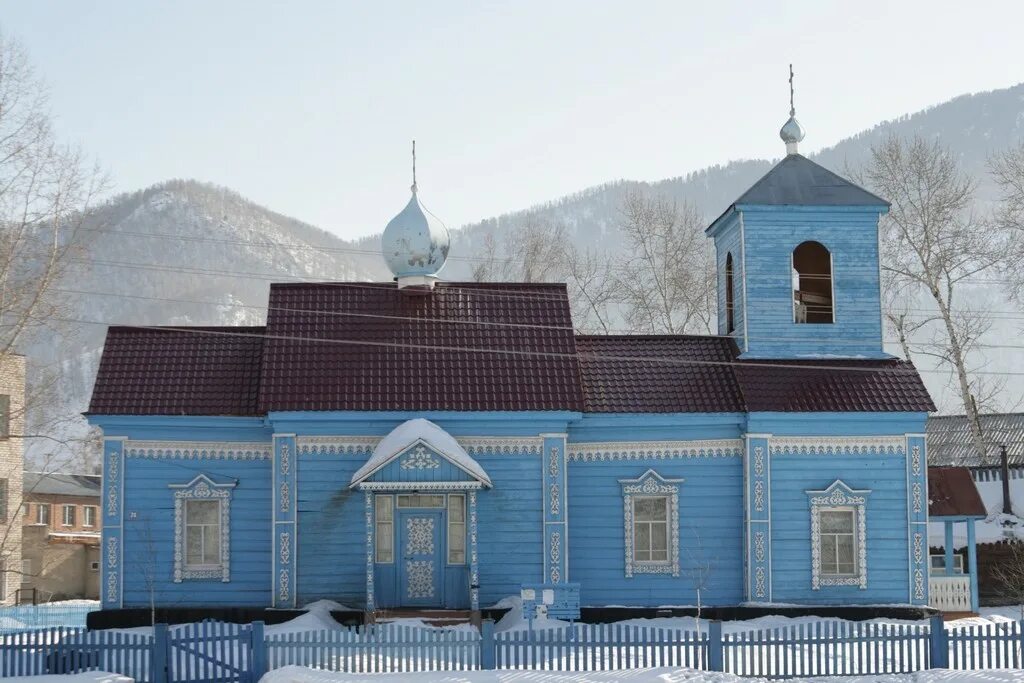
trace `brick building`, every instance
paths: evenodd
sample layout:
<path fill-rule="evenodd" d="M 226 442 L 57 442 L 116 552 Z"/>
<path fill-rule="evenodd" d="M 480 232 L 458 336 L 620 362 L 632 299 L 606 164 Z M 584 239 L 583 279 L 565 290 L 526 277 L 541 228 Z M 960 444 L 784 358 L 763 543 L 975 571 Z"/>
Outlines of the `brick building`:
<path fill-rule="evenodd" d="M 14 354 L 0 354 L 0 605 L 12 603 L 20 583 L 22 532 L 17 513 L 22 489 L 22 474 L 24 466 L 24 447 L 23 438 L 25 419 L 25 357 Z"/>
<path fill-rule="evenodd" d="M 24 476 L 22 589 L 23 599 L 31 599 L 33 595 L 39 601 L 73 598 L 97 598 L 99 582 L 100 500 L 100 476 L 26 472 Z"/>

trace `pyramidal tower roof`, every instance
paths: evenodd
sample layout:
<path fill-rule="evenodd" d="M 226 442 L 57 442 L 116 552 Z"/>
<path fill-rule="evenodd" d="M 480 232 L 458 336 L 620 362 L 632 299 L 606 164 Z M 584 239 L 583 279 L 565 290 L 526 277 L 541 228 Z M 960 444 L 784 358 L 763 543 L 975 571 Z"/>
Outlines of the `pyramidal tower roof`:
<path fill-rule="evenodd" d="M 732 205 L 784 205 L 807 206 L 872 206 L 889 207 L 888 202 L 833 172 L 799 154 L 789 154 L 736 200 Z"/>

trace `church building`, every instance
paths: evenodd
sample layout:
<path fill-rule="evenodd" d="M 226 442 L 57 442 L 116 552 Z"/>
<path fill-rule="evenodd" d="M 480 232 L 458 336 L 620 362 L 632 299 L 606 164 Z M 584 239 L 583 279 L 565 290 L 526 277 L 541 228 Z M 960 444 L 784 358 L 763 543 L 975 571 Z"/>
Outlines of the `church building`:
<path fill-rule="evenodd" d="M 373 614 L 395 608 L 481 610 L 533 584 L 578 583 L 583 606 L 729 606 L 766 603 L 817 606 L 928 604 L 926 417 L 935 408 L 914 366 L 884 352 L 877 225 L 888 203 L 797 153 L 803 131 L 792 115 L 781 131 L 788 154 L 706 228 L 717 255 L 718 335 L 576 335 L 565 284 L 452 282 L 439 279 L 448 253 L 449 230 L 422 206 L 415 183 L 407 206 L 386 226 L 381 247 L 395 281 L 271 284 L 264 327 L 110 327 L 87 416 L 103 433 L 101 592 L 103 608 L 157 606 L 294 607 L 325 597 Z"/>

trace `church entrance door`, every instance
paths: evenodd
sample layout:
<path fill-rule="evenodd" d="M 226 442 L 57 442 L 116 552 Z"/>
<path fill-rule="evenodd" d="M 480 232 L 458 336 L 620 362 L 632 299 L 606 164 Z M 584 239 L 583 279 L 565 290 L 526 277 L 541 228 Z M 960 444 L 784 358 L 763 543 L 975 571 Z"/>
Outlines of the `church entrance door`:
<path fill-rule="evenodd" d="M 444 603 L 442 553 L 444 544 L 442 533 L 444 522 L 442 511 L 415 510 L 399 510 L 398 515 L 400 560 L 398 578 L 401 605 L 411 607 L 440 607 Z"/>

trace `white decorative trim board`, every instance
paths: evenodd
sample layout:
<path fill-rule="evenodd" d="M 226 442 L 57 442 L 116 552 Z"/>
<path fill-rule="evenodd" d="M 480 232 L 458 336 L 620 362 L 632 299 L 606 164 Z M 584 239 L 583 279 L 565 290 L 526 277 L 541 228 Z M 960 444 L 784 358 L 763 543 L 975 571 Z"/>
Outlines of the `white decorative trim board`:
<path fill-rule="evenodd" d="M 722 439 L 716 440 L 682 441 L 648 441 L 571 443 L 566 446 L 569 460 L 580 461 L 663 459 L 707 457 L 739 457 L 743 455 L 744 443 L 742 439 Z"/>
<path fill-rule="evenodd" d="M 273 445 L 269 442 L 211 442 L 189 441 L 124 441 L 124 457 L 159 459 L 200 459 L 263 460 L 272 458 Z"/>
<path fill-rule="evenodd" d="M 420 481 L 398 482 L 362 482 L 357 484 L 355 488 L 364 491 L 379 491 L 383 492 L 398 491 L 417 491 L 430 490 L 447 491 L 478 490 L 483 487 L 480 481 Z"/>
<path fill-rule="evenodd" d="M 471 455 L 541 455 L 543 448 L 543 437 L 455 437 L 457 442 Z M 298 452 L 303 455 L 314 454 L 365 455 L 372 451 L 383 437 L 371 436 L 298 436 L 296 440 Z"/>
<path fill-rule="evenodd" d="M 905 453 L 906 441 L 904 435 L 898 436 L 862 437 L 822 436 L 804 436 L 772 437 L 769 442 L 771 456 L 782 455 L 900 455 Z"/>

